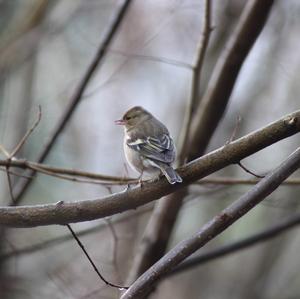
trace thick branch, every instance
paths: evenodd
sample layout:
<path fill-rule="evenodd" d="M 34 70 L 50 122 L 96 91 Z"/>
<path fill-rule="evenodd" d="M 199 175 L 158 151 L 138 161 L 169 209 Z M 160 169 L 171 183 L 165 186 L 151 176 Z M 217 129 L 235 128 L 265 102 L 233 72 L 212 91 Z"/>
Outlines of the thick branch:
<path fill-rule="evenodd" d="M 287 158 L 278 168 L 271 172 L 249 191 L 240 198 L 225 209 L 206 224 L 195 234 L 191 237 L 181 242 L 162 258 L 140 277 L 137 280 L 123 295 L 120 299 L 138 298 L 142 298 L 149 293 L 154 285 L 161 277 L 172 269 L 186 258 L 192 254 L 222 232 L 232 224 L 244 215 L 265 198 L 275 190 L 277 189 L 282 182 L 300 167 L 300 146 L 296 151 Z"/>
<path fill-rule="evenodd" d="M 185 187 L 191 183 L 227 166 L 241 160 L 246 157 L 282 139 L 299 132 L 300 124 L 300 111 L 296 111 L 271 124 L 264 128 L 249 134 L 208 154 L 197 159 L 178 169 L 179 174 L 183 177 L 183 183 L 174 185 L 170 185 L 165 178 L 161 178 L 160 180 L 143 184 L 142 188 L 139 186 L 125 192 L 117 193 L 101 199 L 89 200 L 68 203 L 60 202 L 56 204 L 16 207 L 4 207 L 0 208 L 0 225 L 16 227 L 27 227 L 56 224 L 61 224 L 91 220 L 108 216 L 141 206 L 147 203 Z"/>

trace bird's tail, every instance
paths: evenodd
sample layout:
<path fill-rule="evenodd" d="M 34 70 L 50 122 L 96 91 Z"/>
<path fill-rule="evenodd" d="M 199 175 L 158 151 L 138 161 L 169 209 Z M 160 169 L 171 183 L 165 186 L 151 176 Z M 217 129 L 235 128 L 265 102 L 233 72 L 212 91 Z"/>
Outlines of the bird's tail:
<path fill-rule="evenodd" d="M 179 175 L 171 166 L 164 164 L 160 163 L 160 168 L 164 175 L 167 179 L 170 184 L 181 183 L 183 181 L 181 177 Z"/>

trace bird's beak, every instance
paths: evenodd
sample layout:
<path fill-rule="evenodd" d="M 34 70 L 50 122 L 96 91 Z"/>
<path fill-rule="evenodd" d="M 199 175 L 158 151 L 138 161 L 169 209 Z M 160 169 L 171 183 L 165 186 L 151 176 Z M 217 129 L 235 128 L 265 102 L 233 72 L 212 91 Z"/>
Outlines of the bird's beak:
<path fill-rule="evenodd" d="M 118 120 L 115 120 L 115 124 L 118 125 L 125 125 L 125 121 L 122 119 Z"/>

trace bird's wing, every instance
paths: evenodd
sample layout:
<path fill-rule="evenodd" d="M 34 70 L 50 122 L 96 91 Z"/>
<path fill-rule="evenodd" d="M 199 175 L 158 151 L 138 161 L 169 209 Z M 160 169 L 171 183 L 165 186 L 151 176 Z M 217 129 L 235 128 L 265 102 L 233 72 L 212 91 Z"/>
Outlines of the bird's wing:
<path fill-rule="evenodd" d="M 127 145 L 132 149 L 140 153 L 144 157 L 159 161 L 166 163 L 172 163 L 175 158 L 175 150 L 173 141 L 171 137 L 167 134 L 163 134 L 158 137 L 152 137 L 152 136 L 145 138 L 138 138 L 134 140 L 130 139 L 126 141 Z"/>

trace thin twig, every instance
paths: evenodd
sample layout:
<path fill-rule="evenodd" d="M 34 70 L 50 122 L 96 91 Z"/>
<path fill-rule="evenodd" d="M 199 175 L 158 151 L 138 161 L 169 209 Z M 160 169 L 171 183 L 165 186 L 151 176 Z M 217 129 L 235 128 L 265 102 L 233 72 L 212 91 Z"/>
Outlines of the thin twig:
<path fill-rule="evenodd" d="M 256 174 L 247 168 L 239 161 L 237 164 L 246 172 L 256 177 L 257 178 L 264 178 L 265 176 L 260 175 Z"/>
<path fill-rule="evenodd" d="M 164 17 L 160 23 L 155 25 L 155 33 L 150 36 L 139 48 L 139 50 L 141 50 L 145 48 L 157 37 L 160 32 L 160 31 L 164 29 L 166 24 L 168 23 L 173 16 L 179 4 L 175 2 L 172 9 L 171 7 L 169 10 L 169 14 L 164 16 Z M 91 91 L 83 95 L 84 98 L 89 97 L 94 94 L 99 90 L 103 88 L 110 82 L 112 81 L 114 77 L 122 71 L 127 64 L 131 61 L 130 57 L 129 56 L 126 60 L 121 63 L 105 81 Z M 139 44 L 139 39 L 134 40 L 136 41 L 132 41 L 132 44 Z M 136 47 L 135 45 L 135 49 L 136 51 Z"/>
<path fill-rule="evenodd" d="M 28 227 L 55 224 L 63 224 L 90 220 L 110 216 L 130 209 L 134 209 L 145 204 L 158 199 L 166 195 L 184 188 L 192 183 L 248 156 L 272 144 L 299 132 L 300 126 L 300 111 L 296 111 L 269 125 L 263 128 L 238 139 L 233 142 L 195 160 L 182 167 L 177 170 L 179 174 L 184 180 L 181 184 L 170 185 L 164 177 L 154 182 L 145 182 L 142 187 L 138 186 L 124 192 L 117 193 L 98 199 L 70 202 L 66 202 L 61 201 L 56 204 L 48 204 L 18 207 L 0 207 L 0 225 L 18 227 Z"/>
<path fill-rule="evenodd" d="M 157 281 L 164 275 L 169 272 L 186 258 L 205 245 L 252 209 L 269 195 L 277 189 L 282 182 L 300 167 L 300 146 L 296 151 L 291 154 L 281 165 L 271 172 L 254 187 L 248 192 L 231 204 L 207 223 L 195 234 L 179 243 L 162 258 L 134 282 L 126 292 L 122 295 L 121 299 L 133 299 L 144 298 L 151 290 Z"/>
<path fill-rule="evenodd" d="M 10 154 L 9 153 L 3 146 L 3 145 L 0 144 L 0 150 L 4 155 L 6 158 L 9 158 Z"/>
<path fill-rule="evenodd" d="M 37 163 L 30 161 L 22 159 L 14 159 L 13 161 L 1 160 L 0 158 L 0 166 L 3 166 L 4 168 L 8 166 L 13 167 L 25 169 L 33 169 L 46 175 L 53 176 L 57 174 L 66 174 L 66 176 L 56 176 L 56 177 L 72 181 L 81 183 L 94 184 L 100 184 L 109 186 L 118 185 L 126 185 L 129 183 L 133 184 L 138 183 L 138 180 L 133 178 L 127 177 L 121 177 L 105 175 L 96 173 L 88 172 L 82 170 L 74 169 L 60 168 L 48 165 Z M 250 179 L 222 177 L 215 177 L 213 178 L 204 178 L 194 183 L 198 185 L 210 184 L 233 185 L 235 184 L 244 185 L 242 184 L 249 185 L 255 184 L 260 180 L 256 179 Z M 300 184 L 300 179 L 295 178 L 293 179 L 289 179 L 282 183 L 285 185 L 296 185 Z M 10 169 L 9 174 L 27 179 L 33 179 L 34 177 L 21 174 L 15 172 Z M 76 177 L 81 177 L 92 178 L 95 180 L 84 180 L 76 179 Z M 0 171 L 6 172 L 6 169 L 3 169 L 0 167 Z"/>
<path fill-rule="evenodd" d="M 236 135 L 240 125 L 242 118 L 241 120 L 241 116 L 237 116 L 235 126 L 231 135 L 229 139 L 226 143 L 227 144 L 231 142 L 236 139 Z"/>
<path fill-rule="evenodd" d="M 8 173 L 11 175 L 27 179 L 32 179 L 35 177 L 24 175 L 25 174 L 21 174 L 11 170 L 8 170 Z M 2 169 L 0 166 L 0 171 L 2 171 L 6 172 L 6 169 Z"/>
<path fill-rule="evenodd" d="M 187 69 L 191 69 L 195 68 L 191 65 L 185 62 L 179 61 L 165 57 L 159 57 L 148 55 L 141 54 L 135 53 L 128 53 L 120 50 L 114 49 L 110 49 L 110 48 L 105 50 L 110 53 L 115 53 L 126 57 L 138 59 L 142 59 L 150 61 L 158 62 L 176 66 L 179 67 L 181 67 Z"/>
<path fill-rule="evenodd" d="M 76 241 L 79 246 L 82 250 L 85 255 L 95 271 L 99 277 L 105 284 L 114 288 L 123 289 L 128 289 L 128 287 L 126 287 L 114 284 L 105 279 L 96 266 L 91 258 L 83 245 L 73 230 L 69 224 L 66 224 L 67 227 L 71 233 L 73 237 Z"/>
<path fill-rule="evenodd" d="M 118 242 L 118 236 L 115 229 L 113 224 L 109 218 L 105 219 L 105 220 L 109 229 L 111 233 L 113 242 L 112 247 L 113 247 L 112 254 L 112 262 L 115 268 L 115 270 L 117 274 L 117 278 L 119 279 L 119 272 L 120 274 L 118 263 Z"/>
<path fill-rule="evenodd" d="M 14 167 L 34 170 L 38 172 L 42 172 L 49 175 L 56 174 L 61 174 L 78 177 L 82 177 L 89 178 L 101 181 L 115 182 L 117 184 L 127 184 L 128 182 L 133 183 L 137 182 L 138 180 L 133 178 L 125 177 L 120 177 L 100 174 L 88 172 L 81 170 L 62 168 L 51 166 L 45 164 L 37 163 L 23 159 L 14 158 L 14 159 L 10 161 L 6 159 L 4 160 L 0 160 L 0 166 L 5 166 Z"/>
<path fill-rule="evenodd" d="M 14 197 L 12 183 L 9 171 L 9 167 L 7 165 L 6 167 L 6 172 L 8 184 L 10 197 L 11 197 L 11 203 L 13 204 L 15 203 L 15 199 Z"/>
<path fill-rule="evenodd" d="M 30 169 L 32 169 L 36 171 L 44 174 L 47 175 L 61 179 L 70 181 L 78 183 L 94 184 L 103 185 L 117 185 L 128 184 L 126 183 L 125 183 L 117 181 L 102 181 L 87 179 L 82 179 L 66 175 L 56 173 L 51 171 L 45 170 L 42 168 L 36 166 L 30 165 Z"/>
<path fill-rule="evenodd" d="M 124 0 L 123 4 L 117 13 L 111 26 L 100 46 L 96 54 L 77 87 L 66 109 L 46 143 L 42 151 L 39 155 L 37 159 L 39 163 L 43 162 L 51 150 L 61 132 L 62 132 L 66 125 L 69 121 L 82 97 L 83 94 L 87 86 L 95 72 L 98 66 L 105 56 L 105 49 L 108 48 L 116 33 L 120 25 L 131 2 L 131 0 Z M 17 193 L 15 196 L 17 202 L 19 202 L 21 198 L 31 183 L 31 181 L 22 181 Z"/>
<path fill-rule="evenodd" d="M 117 275 L 117 279 L 120 280 L 119 275 L 119 269 L 117 259 L 118 253 L 117 255 L 118 241 L 118 237 L 116 231 L 112 222 L 110 218 L 105 218 L 107 219 L 104 219 L 111 233 L 113 241 L 112 247 L 113 247 L 112 261 L 116 271 Z M 109 194 L 113 194 L 112 189 L 110 186 L 106 186 L 106 190 L 107 189 Z"/>
<path fill-rule="evenodd" d="M 25 134 L 15 148 L 13 149 L 11 153 L 9 153 L 5 150 L 3 146 L 0 147 L 1 151 L 5 154 L 7 163 L 5 166 L 6 173 L 8 182 L 9 192 L 11 199 L 11 203 L 13 206 L 16 202 L 16 199 L 13 192 L 12 180 L 11 179 L 9 170 L 11 162 L 14 157 L 23 146 L 28 138 L 34 130 L 38 125 L 41 119 L 41 107 L 39 104 L 38 108 L 39 107 L 38 115 L 37 119 L 32 126 Z"/>
<path fill-rule="evenodd" d="M 40 104 L 38 107 L 38 113 L 37 118 L 33 125 L 32 126 L 25 134 L 18 144 L 16 146 L 12 152 L 10 153 L 9 158 L 13 158 L 19 151 L 22 148 L 26 141 L 33 132 L 40 122 L 42 116 L 42 112 Z"/>

